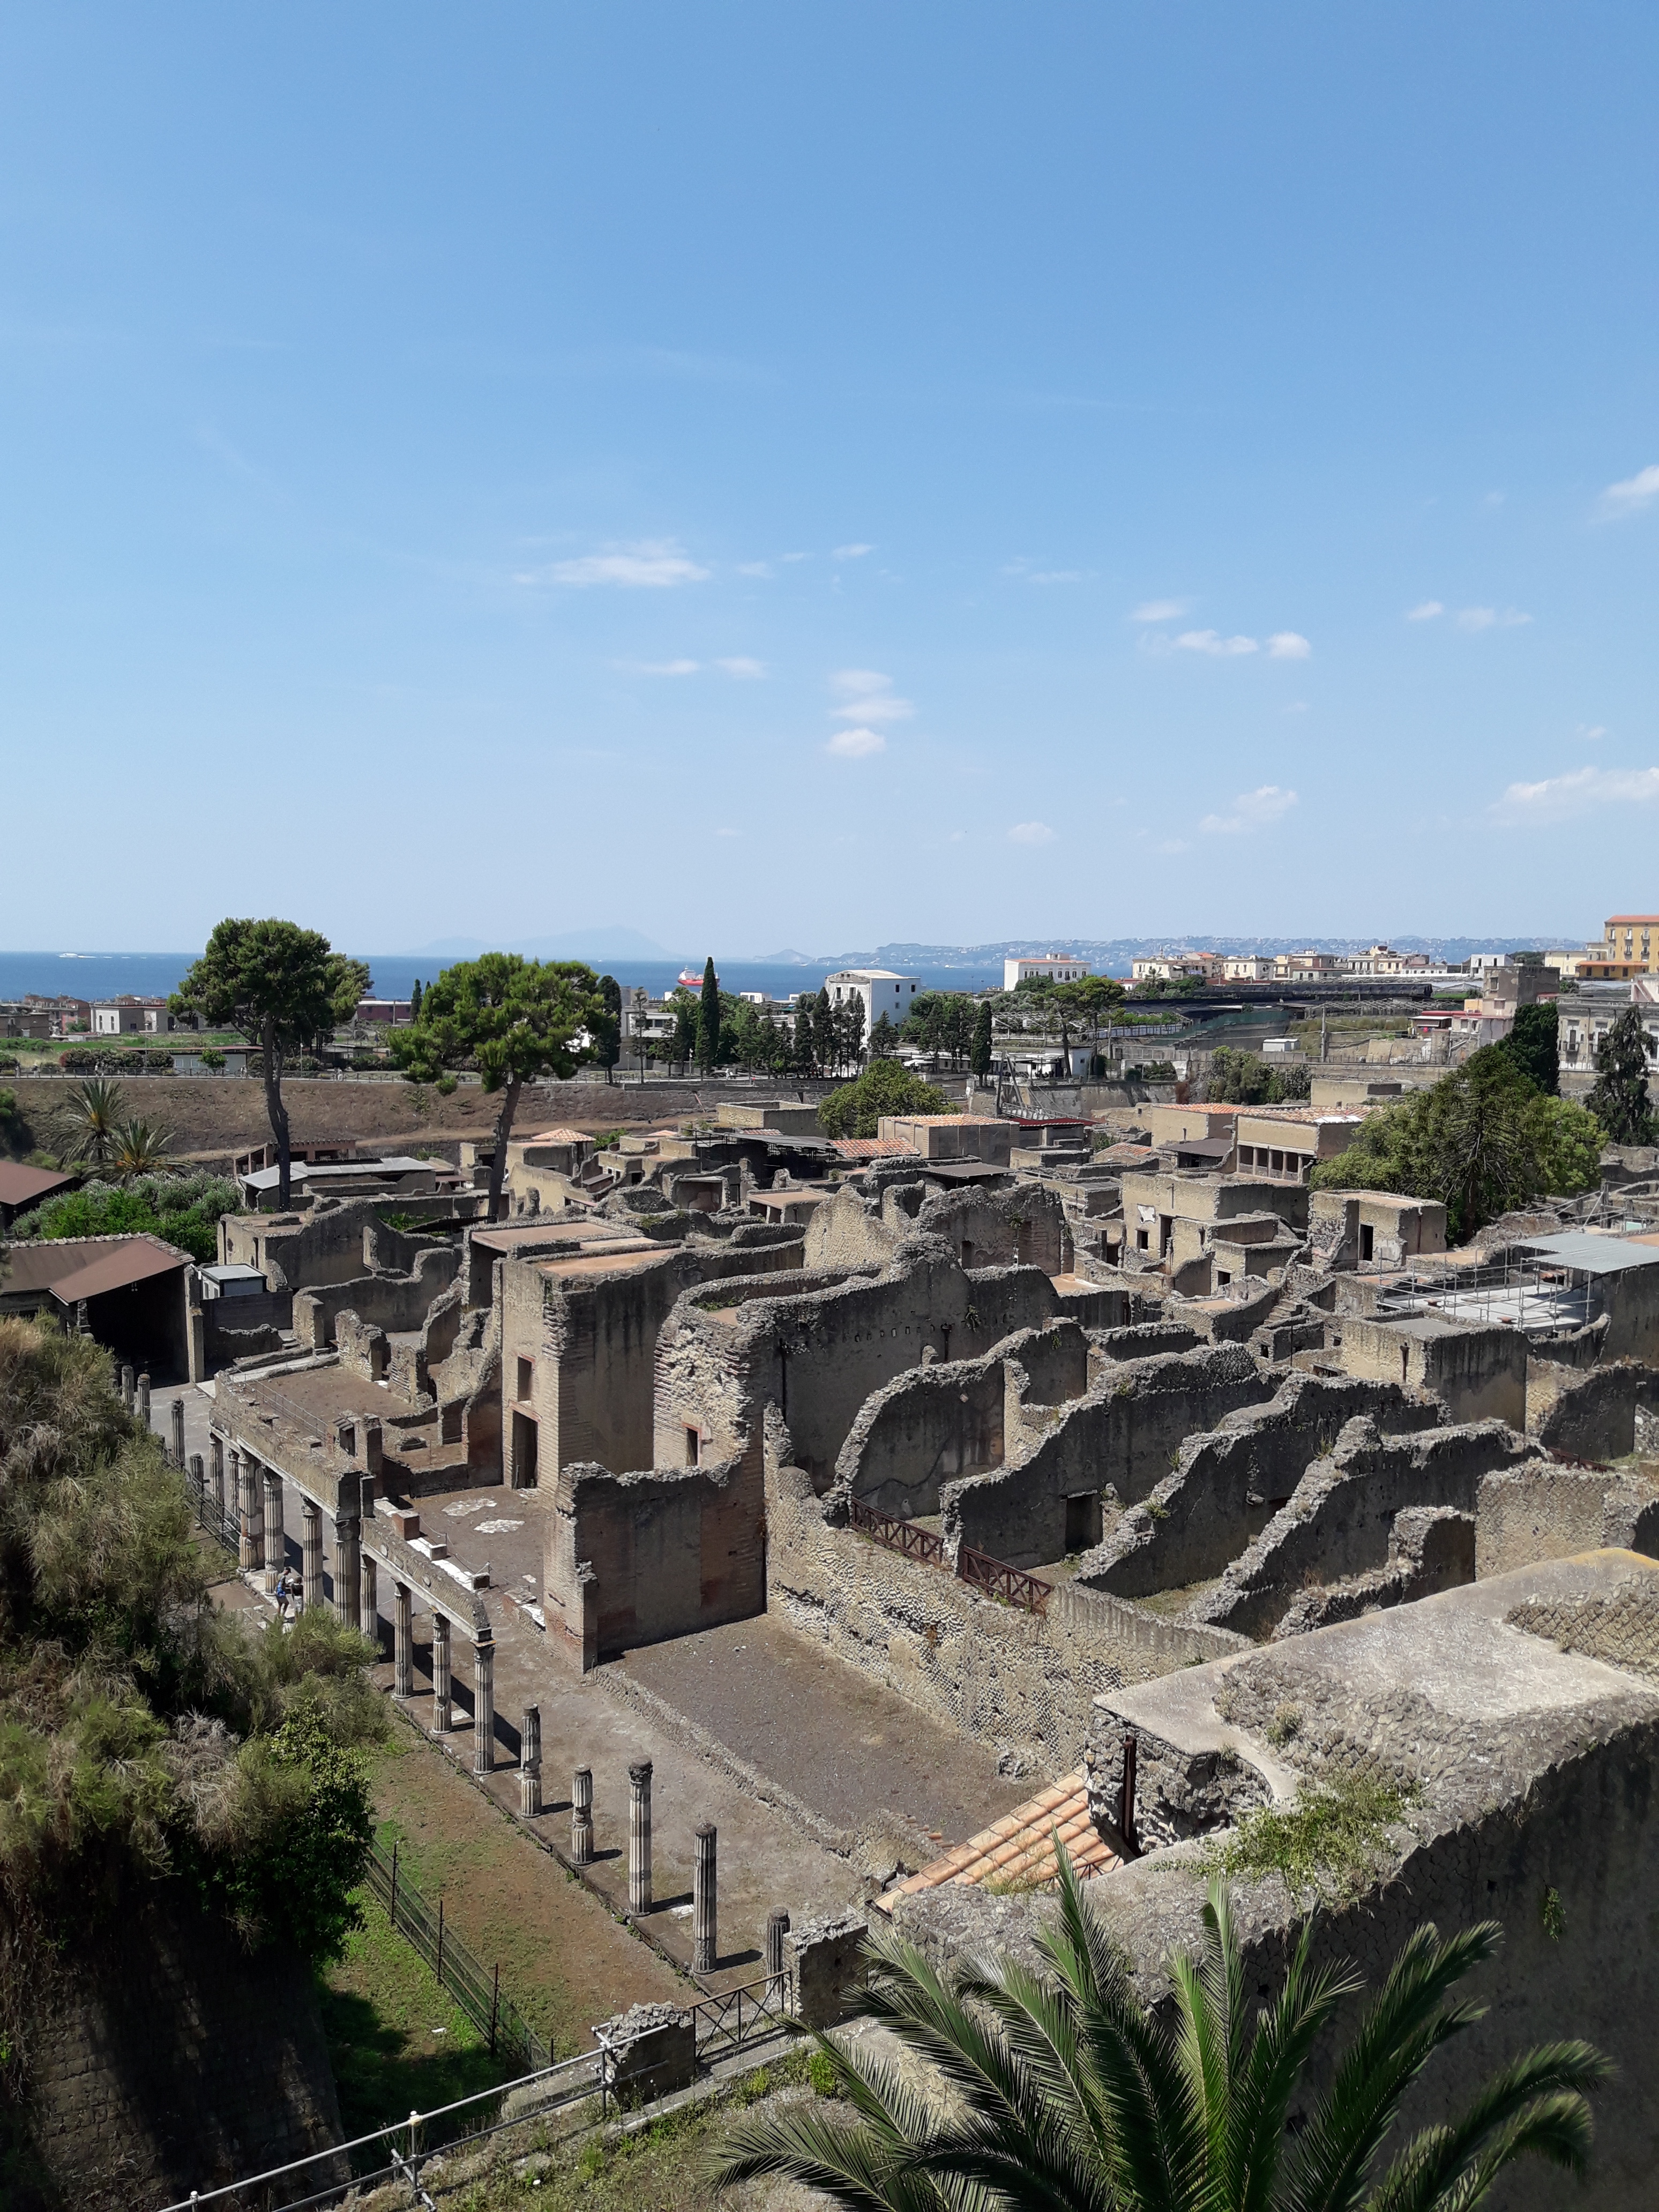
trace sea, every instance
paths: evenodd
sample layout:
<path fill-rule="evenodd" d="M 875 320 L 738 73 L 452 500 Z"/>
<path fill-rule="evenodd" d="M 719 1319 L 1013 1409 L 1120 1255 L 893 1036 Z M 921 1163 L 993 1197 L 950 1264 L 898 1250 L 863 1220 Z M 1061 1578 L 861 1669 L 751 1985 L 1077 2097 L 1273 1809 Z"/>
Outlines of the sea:
<path fill-rule="evenodd" d="M 165 996 L 177 988 L 197 955 L 186 952 L 113 954 L 76 951 L 0 952 L 0 1000 L 20 999 L 30 993 L 94 1000 L 126 994 L 142 997 Z M 830 969 L 806 965 L 757 963 L 734 960 L 716 963 L 721 987 L 729 993 L 757 990 L 778 1000 L 818 989 Z M 432 957 L 360 955 L 370 968 L 374 996 L 405 999 L 416 977 L 428 984 L 447 963 Z M 624 958 L 592 965 L 625 986 L 644 986 L 655 999 L 673 988 L 682 972 L 682 963 Z M 991 988 L 1001 984 L 1000 963 L 978 967 L 918 967 L 912 970 L 925 988 L 961 991 Z M 702 974 L 694 963 L 686 972 Z"/>

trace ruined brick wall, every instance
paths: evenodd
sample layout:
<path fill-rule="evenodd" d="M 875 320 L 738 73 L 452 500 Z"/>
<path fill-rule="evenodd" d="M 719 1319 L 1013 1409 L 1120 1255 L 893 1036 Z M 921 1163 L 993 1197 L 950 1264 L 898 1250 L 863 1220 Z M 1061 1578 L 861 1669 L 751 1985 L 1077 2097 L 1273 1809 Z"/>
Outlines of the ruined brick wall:
<path fill-rule="evenodd" d="M 24 2054 L 30 2081 L 26 2117 L 35 2150 L 64 2201 L 82 2212 L 119 2212 L 176 2199 L 326 2147 L 343 2134 L 310 1971 L 280 1945 L 248 1956 L 226 1923 L 202 1912 L 180 1883 L 149 1887 L 125 1909 L 118 1909 L 38 1987 Z M 9 2199 L 9 2212 L 28 2212 L 21 2185 Z M 313 2170 L 318 2185 L 337 2177 L 327 2163 Z"/>
<path fill-rule="evenodd" d="M 917 1231 L 941 1237 L 967 1269 L 994 1266 L 1036 1266 L 1050 1277 L 1066 1272 L 1071 1264 L 1072 1243 L 1062 1201 L 1054 1191 L 1026 1185 L 997 1193 L 974 1189 L 939 1194 L 927 1200 L 916 1218 Z"/>
<path fill-rule="evenodd" d="M 439 1246 L 419 1250 L 413 1272 L 407 1274 L 357 1274 L 303 1291 L 294 1298 L 294 1328 L 304 1349 L 320 1352 L 333 1346 L 336 1319 L 340 1313 L 351 1310 L 368 1325 L 397 1332 L 420 1328 L 433 1302 L 454 1282 L 461 1264 L 461 1253 L 453 1246 Z"/>
<path fill-rule="evenodd" d="M 599 1657 L 759 1613 L 766 1608 L 766 1534 L 763 1492 L 758 1468 L 728 1463 L 700 1468 L 617 1474 L 594 1466 L 567 1466 L 560 1472 L 548 1530 L 545 1600 L 550 1634 L 569 1624 L 572 1641 L 580 1641 L 580 1568 L 590 1567 L 596 1584 Z"/>
<path fill-rule="evenodd" d="M 1003 1455 L 1006 1382 L 1003 1359 L 992 1354 L 981 1360 L 944 1363 L 909 1369 L 871 1395 L 860 1410 L 836 1461 L 836 1486 L 879 1510 L 903 1520 L 939 1511 L 940 1484 L 969 1470 L 1000 1465 Z"/>
<path fill-rule="evenodd" d="M 1169 1623 L 1097 1594 L 1060 1587 L 1041 1617 L 982 1595 L 941 1569 L 910 1562 L 831 1522 L 803 1470 L 774 1468 L 768 1479 L 768 1607 L 797 1632 L 819 1641 L 927 1714 L 994 1749 L 1007 1771 L 1057 1778 L 1076 1767 L 1088 1735 L 1093 1698 L 1106 1690 L 1243 1648 L 1241 1640 L 1214 1631 Z"/>

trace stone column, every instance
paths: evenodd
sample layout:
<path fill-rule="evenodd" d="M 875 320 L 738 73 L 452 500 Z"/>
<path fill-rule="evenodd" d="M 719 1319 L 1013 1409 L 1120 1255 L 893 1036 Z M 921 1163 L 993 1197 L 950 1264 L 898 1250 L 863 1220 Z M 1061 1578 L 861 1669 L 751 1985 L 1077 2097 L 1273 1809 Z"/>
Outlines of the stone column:
<path fill-rule="evenodd" d="M 774 2002 L 781 2002 L 785 1967 L 785 1938 L 790 1931 L 790 1914 L 783 1909 L 775 1909 L 769 1914 L 765 1933 L 766 1971 L 769 1984 L 769 1999 Z"/>
<path fill-rule="evenodd" d="M 378 1610 L 378 1583 L 377 1561 L 365 1549 L 361 1559 L 361 1626 L 362 1632 L 374 1645 L 378 1654 L 381 1647 Z"/>
<path fill-rule="evenodd" d="M 324 1602 L 323 1572 L 323 1553 L 320 1507 L 308 1497 L 302 1501 L 302 1547 L 303 1606 L 307 1609 Z"/>
<path fill-rule="evenodd" d="M 274 1586 L 275 1579 L 286 1570 L 283 1479 L 279 1470 L 268 1467 L 264 1470 L 265 1538 L 265 1559 L 268 1586 Z"/>
<path fill-rule="evenodd" d="M 185 1411 L 182 1395 L 173 1401 L 170 1413 L 171 1437 L 171 1459 L 173 1466 L 182 1472 L 185 1464 Z"/>
<path fill-rule="evenodd" d="M 451 1625 L 446 1615 L 434 1612 L 433 1618 L 432 1667 L 434 1692 L 432 1729 L 434 1734 L 449 1733 L 453 1725 L 452 1699 Z"/>
<path fill-rule="evenodd" d="M 133 1413 L 135 1403 L 135 1371 L 131 1364 L 123 1364 L 120 1371 L 120 1389 L 125 1408 L 130 1413 Z"/>
<path fill-rule="evenodd" d="M 245 1571 L 261 1571 L 264 1565 L 264 1544 L 262 1471 L 259 1462 L 250 1454 L 244 1452 L 241 1458 L 240 1564 Z"/>
<path fill-rule="evenodd" d="M 394 1583 L 394 1696 L 407 1700 L 412 1694 L 412 1603 L 410 1588 L 402 1581 Z"/>
<path fill-rule="evenodd" d="M 585 1766 L 574 1769 L 572 1787 L 572 1858 L 578 1864 L 591 1863 L 593 1858 L 592 1777 L 591 1769 Z"/>
<path fill-rule="evenodd" d="M 537 1818 L 542 1811 L 540 1714 L 538 1706 L 532 1705 L 525 1709 L 521 1730 L 520 1773 L 521 1813 L 525 1818 Z"/>
<path fill-rule="evenodd" d="M 648 1912 L 652 1905 L 652 1854 L 651 1807 L 652 1762 L 646 1760 L 629 1765 L 629 1908 L 634 1913 Z"/>
<path fill-rule="evenodd" d="M 716 1850 L 717 1830 L 712 1823 L 704 1822 L 695 1830 L 692 1972 L 707 1975 L 715 1970 L 717 1950 Z"/>
<path fill-rule="evenodd" d="M 494 1723 L 495 1717 L 493 1678 L 494 1640 L 482 1638 L 474 1643 L 475 1684 L 475 1771 L 481 1774 L 491 1772 L 495 1765 L 494 1742 Z"/>
<path fill-rule="evenodd" d="M 189 1474 L 192 1486 L 199 1501 L 204 1492 L 205 1480 L 205 1473 L 203 1457 L 201 1454 L 191 1454 L 189 1460 Z"/>
<path fill-rule="evenodd" d="M 349 1627 L 361 1626 L 361 1525 L 356 1514 L 339 1513 L 334 1517 L 334 1607 L 337 1618 Z"/>
<path fill-rule="evenodd" d="M 135 1413 L 141 1425 L 148 1431 L 151 1425 L 151 1382 L 148 1372 L 143 1372 L 137 1377 Z"/>
<path fill-rule="evenodd" d="M 216 1433 L 210 1437 L 210 1455 L 212 1496 L 222 1512 L 225 1498 L 225 1447 L 223 1439 Z"/>

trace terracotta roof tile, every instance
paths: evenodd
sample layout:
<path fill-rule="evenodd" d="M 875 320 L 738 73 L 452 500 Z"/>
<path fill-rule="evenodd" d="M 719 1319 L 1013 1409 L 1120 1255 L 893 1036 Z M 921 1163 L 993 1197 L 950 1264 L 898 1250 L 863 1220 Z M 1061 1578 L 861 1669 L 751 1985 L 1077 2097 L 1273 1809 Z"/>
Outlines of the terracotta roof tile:
<path fill-rule="evenodd" d="M 899 1886 L 899 1893 L 911 1893 L 952 1881 L 975 1887 L 988 1880 L 1051 1882 L 1058 1871 L 1053 1841 L 1057 1832 L 1079 1875 L 1086 1879 L 1109 1871 L 1119 1861 L 1097 1832 L 1088 1813 L 1085 1779 L 1080 1771 L 1049 1787 L 963 1844 L 945 1853 Z"/>

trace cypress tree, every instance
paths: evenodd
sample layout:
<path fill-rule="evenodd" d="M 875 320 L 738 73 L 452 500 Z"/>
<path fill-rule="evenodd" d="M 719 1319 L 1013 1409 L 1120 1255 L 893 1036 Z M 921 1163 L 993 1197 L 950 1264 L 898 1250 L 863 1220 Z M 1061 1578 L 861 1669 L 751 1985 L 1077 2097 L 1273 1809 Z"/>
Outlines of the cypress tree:
<path fill-rule="evenodd" d="M 1633 1006 L 1620 1013 L 1596 1054 L 1597 1079 L 1586 1104 L 1612 1144 L 1646 1146 L 1653 1141 L 1654 1127 L 1647 1087 L 1648 1061 L 1645 1037 L 1641 1020 Z"/>
<path fill-rule="evenodd" d="M 838 1064 L 838 1029 L 826 985 L 820 988 L 814 1008 L 812 1027 L 814 1059 L 820 1073 L 826 1073 Z"/>
<path fill-rule="evenodd" d="M 971 1069 L 975 1079 L 982 1082 L 990 1073 L 994 1058 L 993 1038 L 993 1011 L 989 999 L 981 1002 L 975 1017 L 971 1051 Z"/>
<path fill-rule="evenodd" d="M 714 962 L 711 955 L 706 961 L 697 1022 L 697 1060 L 705 1072 L 711 1071 L 719 1065 L 721 1048 L 720 991 Z"/>
<path fill-rule="evenodd" d="M 420 979 L 416 978 L 412 982 L 410 993 L 410 1023 L 419 1022 L 422 994 L 422 988 Z"/>

